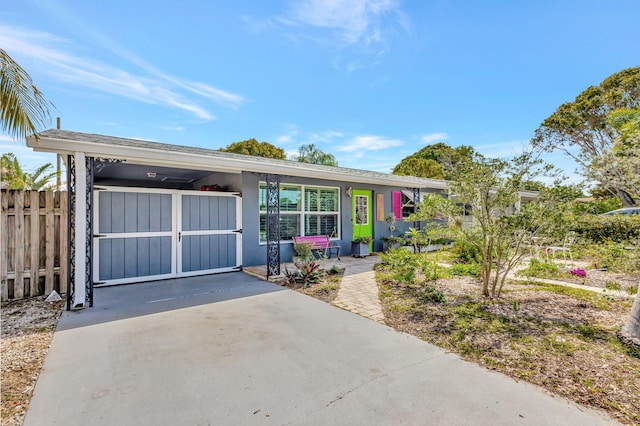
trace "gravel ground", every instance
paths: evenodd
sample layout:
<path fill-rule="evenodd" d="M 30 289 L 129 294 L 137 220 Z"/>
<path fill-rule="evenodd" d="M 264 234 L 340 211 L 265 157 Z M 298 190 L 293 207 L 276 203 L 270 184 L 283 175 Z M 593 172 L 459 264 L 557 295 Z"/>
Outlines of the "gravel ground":
<path fill-rule="evenodd" d="M 37 379 L 45 359 L 56 326 L 64 305 L 64 301 L 54 302 L 45 302 L 40 298 L 31 298 L 15 301 L 3 302 L 1 306 L 1 337 L 0 341 L 1 353 L 1 403 L 0 416 L 2 425 L 21 425 L 31 397 Z"/>

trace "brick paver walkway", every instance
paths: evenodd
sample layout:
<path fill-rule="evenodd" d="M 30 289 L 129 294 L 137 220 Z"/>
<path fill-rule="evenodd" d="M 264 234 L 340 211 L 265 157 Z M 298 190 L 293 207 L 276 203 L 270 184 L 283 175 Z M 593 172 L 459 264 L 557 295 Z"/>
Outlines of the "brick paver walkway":
<path fill-rule="evenodd" d="M 360 264 L 346 267 L 344 275 L 336 298 L 333 302 L 334 305 L 384 324 L 384 317 L 378 295 L 378 287 L 375 278 L 375 272 L 371 269 L 380 259 L 374 258 L 370 259 L 362 260 Z"/>

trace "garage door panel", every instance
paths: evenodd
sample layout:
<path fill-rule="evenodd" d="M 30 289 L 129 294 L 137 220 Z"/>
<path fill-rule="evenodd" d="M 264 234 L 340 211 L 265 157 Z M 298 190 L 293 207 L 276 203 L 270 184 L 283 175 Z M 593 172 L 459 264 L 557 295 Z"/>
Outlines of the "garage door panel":
<path fill-rule="evenodd" d="M 103 239 L 99 240 L 99 262 L 98 281 L 104 281 L 140 277 L 162 275 L 171 273 L 171 237 L 117 238 Z"/>
<path fill-rule="evenodd" d="M 187 236 L 183 237 L 182 268 L 182 272 L 189 272 L 203 270 L 212 270 L 224 268 L 229 268 L 237 266 L 236 251 L 236 235 L 215 234 L 213 235 L 201 235 Z"/>
<path fill-rule="evenodd" d="M 221 196 L 200 196 L 184 195 L 182 198 L 182 231 L 228 230 L 233 230 L 236 226 L 236 201 L 235 197 Z"/>

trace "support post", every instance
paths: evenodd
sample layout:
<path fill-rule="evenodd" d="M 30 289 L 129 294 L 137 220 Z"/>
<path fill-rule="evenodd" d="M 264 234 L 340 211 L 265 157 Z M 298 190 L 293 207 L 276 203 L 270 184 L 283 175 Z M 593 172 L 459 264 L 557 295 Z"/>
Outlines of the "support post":
<path fill-rule="evenodd" d="M 75 228 L 74 233 L 75 261 L 73 266 L 74 270 L 74 295 L 72 303 L 72 308 L 80 308 L 84 307 L 87 295 L 86 288 L 86 262 L 87 253 L 85 248 L 87 240 L 87 168 L 85 155 L 82 151 L 74 153 L 75 171 L 75 204 L 74 208 L 75 212 L 74 216 L 75 222 L 71 225 Z"/>

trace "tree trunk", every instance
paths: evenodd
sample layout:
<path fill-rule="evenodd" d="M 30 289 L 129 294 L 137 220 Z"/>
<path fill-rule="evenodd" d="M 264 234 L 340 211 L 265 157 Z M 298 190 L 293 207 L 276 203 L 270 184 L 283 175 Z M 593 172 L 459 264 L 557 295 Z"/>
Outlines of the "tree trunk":
<path fill-rule="evenodd" d="M 627 192 L 622 189 L 618 188 L 616 188 L 617 195 L 620 200 L 625 207 L 635 207 L 636 205 L 636 200 Z"/>
<path fill-rule="evenodd" d="M 640 289 L 637 294 L 629 316 L 626 323 L 619 332 L 624 340 L 630 342 L 640 347 Z"/>

